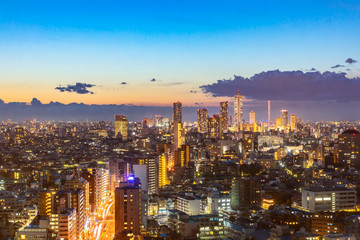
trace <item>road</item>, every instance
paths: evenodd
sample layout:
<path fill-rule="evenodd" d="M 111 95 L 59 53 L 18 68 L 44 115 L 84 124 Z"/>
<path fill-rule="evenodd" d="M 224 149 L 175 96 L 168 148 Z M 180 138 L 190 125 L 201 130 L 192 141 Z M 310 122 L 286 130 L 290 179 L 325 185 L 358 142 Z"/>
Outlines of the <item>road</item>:
<path fill-rule="evenodd" d="M 114 227 L 115 229 L 114 222 L 114 202 L 112 198 L 108 198 L 110 199 L 107 201 L 99 207 L 97 213 L 92 216 L 90 222 L 90 226 L 87 231 L 87 235 L 89 240 L 112 240 L 114 236 Z"/>

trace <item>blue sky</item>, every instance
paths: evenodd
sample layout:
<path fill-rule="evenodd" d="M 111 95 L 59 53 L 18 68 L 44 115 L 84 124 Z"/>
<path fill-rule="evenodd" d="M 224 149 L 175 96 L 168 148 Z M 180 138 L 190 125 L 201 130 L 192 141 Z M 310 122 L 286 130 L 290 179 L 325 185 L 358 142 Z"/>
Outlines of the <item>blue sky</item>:
<path fill-rule="evenodd" d="M 30 101 L 33 96 L 44 102 L 52 101 L 109 104 L 171 105 L 172 101 L 183 101 L 184 105 L 193 106 L 196 101 L 216 106 L 219 101 L 227 98 L 211 98 L 204 94 L 189 94 L 190 90 L 197 90 L 200 85 L 208 84 L 237 75 L 248 77 L 260 72 L 277 69 L 284 71 L 316 69 L 322 72 L 331 70 L 331 66 L 342 64 L 349 56 L 360 61 L 360 49 L 358 45 L 360 37 L 360 4 L 355 1 L 212 1 L 193 0 L 187 1 L 2 1 L 0 7 L 0 96 L 5 102 L 14 101 Z M 55 87 L 77 82 L 95 84 L 94 94 L 80 94 L 56 91 Z M 358 66 L 354 65 L 348 73 L 348 77 L 358 77 Z M 154 84 L 149 81 L 153 78 L 157 80 Z M 126 85 L 119 84 L 126 81 Z"/>

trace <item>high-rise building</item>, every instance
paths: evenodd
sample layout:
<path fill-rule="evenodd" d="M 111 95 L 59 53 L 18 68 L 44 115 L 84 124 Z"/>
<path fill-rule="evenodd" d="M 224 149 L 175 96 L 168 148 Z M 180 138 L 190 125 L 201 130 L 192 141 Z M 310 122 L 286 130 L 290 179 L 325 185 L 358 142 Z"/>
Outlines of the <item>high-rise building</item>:
<path fill-rule="evenodd" d="M 85 194 L 86 198 L 88 198 L 88 200 L 85 201 L 88 202 L 88 211 L 90 212 L 94 212 L 95 210 L 95 174 L 90 173 L 90 172 L 86 170 L 81 173 L 81 177 L 86 180 L 89 184 L 88 197 L 87 196 L 87 194 Z"/>
<path fill-rule="evenodd" d="M 157 192 L 157 169 L 156 159 L 154 158 L 149 158 L 147 163 L 147 167 L 148 185 L 148 194 L 151 195 Z"/>
<path fill-rule="evenodd" d="M 206 133 L 208 128 L 207 122 L 208 114 L 208 109 L 202 108 L 204 109 L 198 109 L 197 111 L 198 127 L 198 131 L 204 133 Z"/>
<path fill-rule="evenodd" d="M 38 215 L 45 215 L 49 216 L 52 214 L 53 200 L 53 195 L 57 192 L 54 190 L 43 190 L 39 192 L 38 197 Z"/>
<path fill-rule="evenodd" d="M 245 211 L 249 211 L 250 209 L 259 205 L 261 201 L 261 195 L 260 191 L 261 191 L 260 185 L 258 181 L 248 178 L 242 178 L 234 177 L 232 181 L 231 194 L 231 208 L 235 210 Z"/>
<path fill-rule="evenodd" d="M 249 114 L 249 122 L 250 124 L 254 124 L 256 122 L 255 117 L 255 112 L 252 110 Z"/>
<path fill-rule="evenodd" d="M 237 93 L 234 97 L 234 121 L 236 126 L 240 126 L 243 120 L 243 97 L 238 91 Z"/>
<path fill-rule="evenodd" d="M 177 122 L 180 123 L 182 122 L 182 103 L 178 101 L 179 102 L 174 102 L 173 105 L 173 123 Z"/>
<path fill-rule="evenodd" d="M 174 122 L 174 145 L 176 149 L 180 148 L 180 147 L 183 143 L 184 142 L 184 138 L 182 132 L 183 134 L 182 123 L 180 122 Z"/>
<path fill-rule="evenodd" d="M 120 137 L 124 140 L 127 140 L 128 134 L 128 123 L 127 118 L 123 115 L 115 115 L 115 137 Z"/>
<path fill-rule="evenodd" d="M 132 178 L 128 177 L 128 183 L 124 184 L 115 190 L 115 235 L 123 232 L 128 231 L 135 235 L 139 235 L 141 226 L 141 187 L 135 185 L 129 181 L 133 181 L 133 176 Z"/>
<path fill-rule="evenodd" d="M 268 100 L 268 127 L 270 127 L 271 119 L 271 102 L 272 101 Z"/>
<path fill-rule="evenodd" d="M 176 155 L 175 166 L 177 166 L 182 167 L 187 166 L 190 159 L 190 145 L 183 145 L 176 151 Z"/>
<path fill-rule="evenodd" d="M 108 190 L 108 186 L 109 172 L 107 169 L 103 168 L 96 168 L 95 179 L 95 190 L 96 188 L 95 195 L 95 202 L 96 208 L 100 206 L 107 198 Z"/>
<path fill-rule="evenodd" d="M 281 110 L 281 117 L 280 115 L 281 123 L 281 127 L 286 128 L 288 125 L 288 110 Z"/>
<path fill-rule="evenodd" d="M 78 239 L 77 236 L 77 217 L 76 210 L 73 208 L 68 208 L 60 211 L 58 215 L 58 239 L 70 240 L 74 239 Z"/>
<path fill-rule="evenodd" d="M 223 131 L 228 129 L 229 120 L 228 107 L 228 101 L 224 101 L 226 102 L 220 102 L 220 110 L 221 126 L 221 130 Z"/>
<path fill-rule="evenodd" d="M 158 187 L 161 188 L 166 185 L 168 184 L 167 171 L 167 159 L 166 154 L 160 154 L 158 158 Z"/>
<path fill-rule="evenodd" d="M 221 126 L 221 119 L 219 115 L 218 114 L 214 114 L 213 117 L 209 118 L 208 119 L 208 137 L 211 138 L 220 138 L 222 137 Z"/>
<path fill-rule="evenodd" d="M 281 126 L 281 118 L 279 117 L 280 118 L 276 118 L 276 129 L 279 129 Z"/>
<path fill-rule="evenodd" d="M 343 133 L 338 136 L 338 155 L 339 163 L 344 166 L 351 167 L 355 167 L 359 169 L 360 169 L 360 134 L 357 130 L 350 129 L 343 132 Z"/>
<path fill-rule="evenodd" d="M 62 185 L 62 190 L 73 191 L 82 190 L 83 192 L 83 196 L 84 210 L 83 208 L 84 214 L 84 218 L 86 219 L 90 214 L 90 185 L 88 181 L 83 178 L 77 176 L 69 175 L 67 177 L 66 175 L 66 180 L 63 186 Z"/>
<path fill-rule="evenodd" d="M 291 131 L 295 131 L 296 129 L 296 121 L 295 114 L 291 114 L 290 123 L 290 125 Z"/>

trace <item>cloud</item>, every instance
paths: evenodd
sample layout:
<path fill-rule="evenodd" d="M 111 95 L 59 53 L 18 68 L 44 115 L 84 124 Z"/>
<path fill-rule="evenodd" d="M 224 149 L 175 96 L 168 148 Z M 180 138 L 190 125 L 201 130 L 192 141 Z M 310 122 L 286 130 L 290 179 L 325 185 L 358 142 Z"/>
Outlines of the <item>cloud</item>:
<path fill-rule="evenodd" d="M 196 94 L 198 92 L 195 90 L 190 90 L 190 93 L 192 93 Z"/>
<path fill-rule="evenodd" d="M 41 101 L 36 98 L 33 98 L 31 102 L 31 105 L 35 106 L 38 105 L 42 105 Z"/>
<path fill-rule="evenodd" d="M 154 78 L 153 78 L 149 81 L 154 82 L 158 81 Z"/>
<path fill-rule="evenodd" d="M 307 71 L 313 72 L 318 70 L 316 68 L 312 68 Z"/>
<path fill-rule="evenodd" d="M 88 90 L 88 88 L 91 88 L 95 86 L 94 84 L 80 83 L 78 82 L 74 85 L 69 84 L 65 87 L 61 86 L 56 87 L 55 89 L 60 91 L 61 92 L 74 92 L 78 94 L 94 94 L 94 92 Z"/>
<path fill-rule="evenodd" d="M 185 82 L 171 82 L 169 83 L 164 83 L 160 85 L 162 86 L 173 86 L 185 84 Z"/>
<path fill-rule="evenodd" d="M 344 65 L 337 64 L 337 65 L 330 67 L 333 69 L 337 68 L 344 67 Z"/>
<path fill-rule="evenodd" d="M 248 79 L 241 76 L 234 76 L 234 79 L 224 80 L 219 80 L 215 83 L 201 86 L 200 87 L 204 93 L 209 93 L 215 97 L 223 97 L 221 96 L 231 97 L 235 95 L 237 90 L 248 99 L 261 100 L 273 100 L 296 101 L 324 101 L 328 100 L 343 101 L 360 101 L 360 78 L 351 79 L 346 77 L 346 73 L 324 72 L 325 73 L 315 72 L 289 71 L 283 71 L 276 70 L 258 73 Z"/>
<path fill-rule="evenodd" d="M 121 85 L 126 85 L 128 83 L 126 82 L 121 82 Z"/>
<path fill-rule="evenodd" d="M 347 58 L 345 62 L 351 64 L 355 63 L 358 61 L 351 58 L 348 58 L 348 60 Z"/>

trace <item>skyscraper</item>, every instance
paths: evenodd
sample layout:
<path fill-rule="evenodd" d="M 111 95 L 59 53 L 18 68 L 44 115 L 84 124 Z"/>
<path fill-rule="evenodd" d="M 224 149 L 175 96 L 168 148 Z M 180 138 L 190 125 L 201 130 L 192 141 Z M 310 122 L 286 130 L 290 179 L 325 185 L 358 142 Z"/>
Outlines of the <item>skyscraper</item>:
<path fill-rule="evenodd" d="M 115 137 L 117 137 L 121 136 L 123 140 L 127 140 L 128 134 L 128 123 L 127 118 L 123 115 L 115 115 Z"/>
<path fill-rule="evenodd" d="M 204 108 L 203 109 L 199 109 L 197 110 L 198 124 L 198 130 L 199 132 L 206 133 L 207 131 L 208 125 L 207 127 L 208 110 Z"/>
<path fill-rule="evenodd" d="M 234 118 L 235 124 L 236 126 L 240 126 L 240 123 L 242 123 L 243 117 L 243 97 L 238 91 L 237 93 L 234 97 Z"/>
<path fill-rule="evenodd" d="M 271 117 L 271 102 L 272 101 L 268 100 L 268 127 L 270 127 Z"/>
<path fill-rule="evenodd" d="M 158 176 L 158 187 L 161 188 L 166 185 L 168 184 L 167 171 L 167 159 L 166 154 L 160 154 L 158 158 L 158 172 L 157 170 Z"/>
<path fill-rule="evenodd" d="M 228 124 L 229 120 L 228 113 L 228 101 L 224 101 L 226 102 L 220 102 L 220 110 L 221 126 L 221 130 L 223 131 L 228 129 Z"/>
<path fill-rule="evenodd" d="M 131 231 L 135 235 L 140 235 L 141 219 L 141 187 L 134 184 L 135 183 L 128 182 L 115 190 L 115 235 L 124 231 Z M 130 176 L 128 180 L 130 181 Z M 133 177 L 131 179 L 134 180 Z"/>
<path fill-rule="evenodd" d="M 290 125 L 291 131 L 295 131 L 296 129 L 296 121 L 295 114 L 291 114 Z"/>
<path fill-rule="evenodd" d="M 252 110 L 249 114 L 249 120 L 250 124 L 254 124 L 256 122 L 255 117 L 255 112 Z"/>
<path fill-rule="evenodd" d="M 182 122 L 182 103 L 178 101 L 179 102 L 174 102 L 173 105 L 173 123 L 177 122 L 180 123 Z"/>
<path fill-rule="evenodd" d="M 288 110 L 281 110 L 281 117 L 280 115 L 281 121 L 281 127 L 286 128 L 288 125 Z"/>
<path fill-rule="evenodd" d="M 180 148 L 184 141 L 183 142 L 182 129 L 182 123 L 180 122 L 174 122 L 174 145 L 176 148 L 176 149 Z"/>
<path fill-rule="evenodd" d="M 220 138 L 222 137 L 221 126 L 221 119 L 219 115 L 218 114 L 214 114 L 213 117 L 209 118 L 208 119 L 208 137 L 211 138 Z"/>

